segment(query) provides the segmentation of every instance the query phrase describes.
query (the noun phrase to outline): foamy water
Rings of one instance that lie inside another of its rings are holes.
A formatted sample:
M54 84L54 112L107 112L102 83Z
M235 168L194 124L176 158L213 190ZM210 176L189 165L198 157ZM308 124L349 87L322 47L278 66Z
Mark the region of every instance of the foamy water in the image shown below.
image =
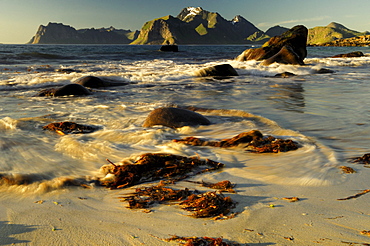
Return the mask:
M294 66L273 64L265 68L255 61L237 62L232 59L248 47L238 46L180 46L180 53L161 53L156 46L24 46L0 45L0 52L0 156L0 174L20 180L29 179L28 184L18 183L10 185L3 185L2 190L43 192L61 188L67 179L93 179L99 176L98 169L109 160L117 163L144 153L153 152L170 153L188 156L196 155L225 163L223 171L233 177L255 179L263 182L318 186L339 183L345 179L338 167L346 164L349 157L358 156L368 152L369 139L368 108L370 102L368 90L370 57L354 58L327 58L335 54L352 52L354 48L330 48L316 47L308 48L309 57L305 60L306 66ZM239 133L257 129L264 134L286 139L292 139L302 146L299 150L277 154L257 154L248 152L241 148L223 149L182 145L171 140L192 136L216 140L233 137ZM174 129L163 127L143 128L142 124L148 114L156 107L169 106L194 106L213 109L204 114L213 124L209 126L189 127ZM87 75L91 75L114 81L125 82L125 86L92 90L94 95L82 97L33 97L41 89L65 85ZM42 126L60 121L73 121L77 123L97 126L99 130L89 134L62 136L42 130ZM229 62L241 76L223 79L194 77L194 72L201 68ZM281 72L290 72L299 76L287 78L272 77ZM321 67L333 70L334 74L316 74ZM72 73L67 74L55 71L62 68L75 69ZM364 53L369 52L370 48L361 48Z

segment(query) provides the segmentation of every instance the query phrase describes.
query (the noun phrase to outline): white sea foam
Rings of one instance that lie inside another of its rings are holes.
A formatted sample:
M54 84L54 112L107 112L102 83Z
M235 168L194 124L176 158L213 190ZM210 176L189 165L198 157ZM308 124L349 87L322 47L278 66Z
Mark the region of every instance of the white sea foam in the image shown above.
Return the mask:
M141 52L135 53L137 57L92 60L84 62L79 60L70 65L52 64L51 69L37 65L20 66L3 72L0 82L1 104L0 131L3 135L0 141L1 156L0 171L11 175L15 173L27 174L32 173L43 176L47 182L60 177L71 177L91 175L109 160L119 162L134 156L149 152L155 153L164 152L188 156L200 156L225 163L229 177L255 179L259 182L286 183L297 185L327 185L342 181L343 176L336 167L343 164L346 155L363 152L368 140L364 137L368 131L366 99L369 92L365 84L369 73L366 68L370 63L369 57L351 59L309 58L305 60L307 66L279 65L261 66L259 61L240 62L228 59L233 55L218 56L218 51L224 51L225 47L205 47L210 50L207 54L197 53L202 47L182 47L191 50L175 54L159 53L150 46L140 46ZM192 136L215 140L230 138L239 133L259 129L263 134L296 141L303 146L299 150L285 153L257 155L238 148L226 149L189 146L171 140ZM175 105L217 109L206 111L197 111L212 121L211 126L183 127L176 130L164 127L143 128L142 123L151 110L160 107ZM85 97L32 97L40 89L59 86L73 82L86 75L97 76L108 80L128 82L126 86L110 88L93 89L93 95ZM41 127L51 122L74 121L78 123L97 126L98 130L90 134L60 136L52 132L43 131ZM241 76L219 80L212 78L196 78L193 72L206 67L229 62ZM315 73L321 68L328 68L336 71L334 75L320 75ZM274 78L275 74L289 72L299 75L292 78ZM62 66L66 68L72 68L79 72L64 74L54 70ZM32 189L38 189L38 185L34 184ZM124 49L135 49L129 46Z
M18 121L9 117L5 117L1 119L0 120L0 130L15 130L17 129L17 125Z

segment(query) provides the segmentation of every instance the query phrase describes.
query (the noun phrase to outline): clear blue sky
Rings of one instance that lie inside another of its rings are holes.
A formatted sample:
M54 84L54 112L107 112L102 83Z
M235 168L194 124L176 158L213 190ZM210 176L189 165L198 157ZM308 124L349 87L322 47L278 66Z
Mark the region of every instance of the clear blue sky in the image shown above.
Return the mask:
M333 21L342 24L351 29L359 31L370 31L370 0L242 0L123 0L0 0L0 43L27 43L35 33L39 25L46 25L50 22L57 22L72 26L77 29L94 27L96 28L113 26L120 29L140 30L141 26L147 21L170 14L176 16L183 8L191 6L199 7L212 12L217 12L230 21L235 15L241 15L259 28L264 31L275 25L281 25L289 28L301 23L309 28L317 26L325 26Z

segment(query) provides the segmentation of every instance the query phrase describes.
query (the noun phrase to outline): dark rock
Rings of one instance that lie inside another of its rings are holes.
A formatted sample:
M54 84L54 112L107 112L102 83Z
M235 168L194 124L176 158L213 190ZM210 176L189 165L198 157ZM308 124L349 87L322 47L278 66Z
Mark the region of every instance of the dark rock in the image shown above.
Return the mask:
M323 74L332 73L336 73L334 71L326 68L322 68L315 71L317 74Z
M176 45L163 45L160 49L160 51L169 52L178 52L179 50L178 51L178 46Z
M63 69L57 69L55 70L56 72L67 73L67 74L75 72L81 72L81 70L70 69L66 69L62 68Z
M128 83L110 81L104 80L94 76L87 76L81 78L74 82L77 84L79 84L86 87L93 88L109 87L126 85Z
M258 48L245 50L243 53L236 58L238 61L257 60L259 61L268 59L279 53L284 46L285 48L289 46L291 50L295 53L299 62L295 61L295 63L304 64L303 60L306 58L307 54L307 48L306 50L308 30L305 26L300 25L296 26L279 36L275 36L265 43L262 47Z
M282 73L276 74L274 77L286 78L296 76L295 74L288 72L284 72Z
M69 84L60 88L55 91L54 96L58 96L75 95L79 96L84 95L90 95L92 94L88 89L81 85L77 84Z
M200 114L196 113L197 112L179 108L165 107L163 108L159 108L152 111L148 116L143 124L143 127L150 127L156 125L161 125L166 126L172 128L177 128L185 126L210 125L210 121L206 118Z
M195 75L200 77L215 76L238 76L238 74L234 68L229 64L220 64L222 65L218 65L210 67L209 67L199 70L196 73L195 71Z
M273 63L289 64L294 65L304 65L303 60L302 61L290 46L284 46L278 53L271 57L263 61L261 64L267 66Z
M93 76L86 76L81 78L74 82L77 84L79 84L86 87L95 88L104 87L105 85L104 81L101 79L97 77Z
M345 58L358 57L362 57L364 56L363 52L359 51L354 51L356 52L352 52L344 54L339 54L332 57L333 58Z
M92 94L88 89L81 85L77 84L70 84L57 88L52 88L43 90L39 92L36 96L63 96L72 95L79 96L86 95L90 95Z
M57 89L55 88L51 88L47 89L44 89L38 92L35 96L43 97L50 96L54 96L55 93Z

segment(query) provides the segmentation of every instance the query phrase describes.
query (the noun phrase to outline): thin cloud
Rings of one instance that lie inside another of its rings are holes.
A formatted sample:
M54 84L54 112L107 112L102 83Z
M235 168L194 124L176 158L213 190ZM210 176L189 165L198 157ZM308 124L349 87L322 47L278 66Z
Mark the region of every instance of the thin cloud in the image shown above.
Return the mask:
M311 22L322 21L328 19L330 19L330 16L322 16L318 17L302 19L288 20L274 23L264 22L257 24L257 27L270 27L278 25L282 25L296 23L304 23Z

